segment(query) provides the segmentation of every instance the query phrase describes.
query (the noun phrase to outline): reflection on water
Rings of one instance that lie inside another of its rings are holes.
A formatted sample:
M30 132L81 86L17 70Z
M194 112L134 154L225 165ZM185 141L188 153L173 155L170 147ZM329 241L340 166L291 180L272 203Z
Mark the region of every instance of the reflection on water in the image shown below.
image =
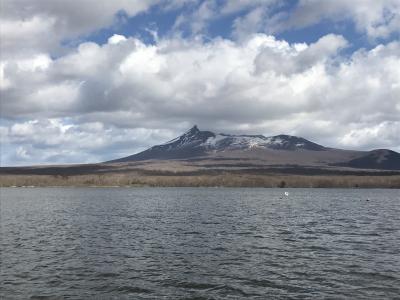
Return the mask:
M0 299L59 298L80 299L97 296L119 299L189 298L204 299L264 299L268 296L276 299L368 298L373 299L394 298L400 296L400 190L239 189L209 188L63 189L59 188L39 189L3 189L1 193L1 250ZM289 191L289 196L284 196L284 191Z

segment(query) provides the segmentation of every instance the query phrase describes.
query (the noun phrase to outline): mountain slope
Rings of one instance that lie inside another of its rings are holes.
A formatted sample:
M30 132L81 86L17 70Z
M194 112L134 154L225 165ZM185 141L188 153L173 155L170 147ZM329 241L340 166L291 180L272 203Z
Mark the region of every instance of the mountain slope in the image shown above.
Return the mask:
M382 149L377 150L373 150L362 156L351 160L347 162L337 165L348 167L364 169L371 169L394 170L400 170L400 154L396 152L390 150Z
M206 155L211 152L220 152L238 150L246 150L258 148L261 149L287 150L298 150L302 149L316 151L322 151L326 148L302 138L286 135L280 135L271 137L267 137L260 135L238 135L218 134L208 131L200 131L196 125L182 135L164 144L154 146L142 152L126 157L111 161L112 162L123 162L156 159L182 159Z
M390 150L358 151L343 150L328 148L300 137L285 135L266 137L262 135L241 135L217 134L210 131L200 131L196 125L182 135L164 144L154 146L142 152L126 157L107 162L108 163L121 163L143 161L185 160L190 162L202 160L214 161L225 161L224 165L229 164L233 167L240 165L245 161L254 167L277 166L286 166L291 165L313 167L336 168L374 169L385 170L400 170L400 154Z
M177 159L188 158L205 154L206 147L201 146L210 138L215 137L214 133L207 131L201 131L195 126L189 130L179 137L168 142L164 144L154 146L144 151L130 156L115 160L110 162L124 162L145 160L156 159Z

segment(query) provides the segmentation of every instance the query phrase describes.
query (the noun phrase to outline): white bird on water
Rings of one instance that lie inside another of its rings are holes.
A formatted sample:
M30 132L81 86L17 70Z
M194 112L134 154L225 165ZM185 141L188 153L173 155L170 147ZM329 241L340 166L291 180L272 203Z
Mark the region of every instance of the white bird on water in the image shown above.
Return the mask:
M284 192L285 196L289 196L289 192L285 191L287 192Z

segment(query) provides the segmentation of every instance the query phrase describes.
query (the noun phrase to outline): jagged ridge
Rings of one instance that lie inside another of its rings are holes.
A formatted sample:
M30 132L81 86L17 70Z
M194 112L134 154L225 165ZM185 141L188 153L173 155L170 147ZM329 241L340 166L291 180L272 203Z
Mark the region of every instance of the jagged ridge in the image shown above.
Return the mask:
M288 135L282 135L267 137L260 135L240 135L216 134L210 131L200 131L196 125L182 135L164 144L154 146L144 151L134 155L112 161L113 162L121 162L142 160L155 159L180 159L204 155L211 151L215 152L219 152L231 150L245 150L257 148L263 149L284 150L291 150L289 151L301 150L322 151L327 148L302 138Z
M108 163L123 162L130 162L148 160L191 159L198 157L212 160L221 157L234 158L238 161L245 159L251 159L260 161L264 164L275 165L291 165L350 168L363 169L396 170L400 170L400 154L391 150L356 151L344 150L328 148L299 137L287 135L280 135L268 137L261 135L241 135L217 134L210 131L200 131L197 126L193 127L182 135L164 144L154 146L140 153L108 162Z

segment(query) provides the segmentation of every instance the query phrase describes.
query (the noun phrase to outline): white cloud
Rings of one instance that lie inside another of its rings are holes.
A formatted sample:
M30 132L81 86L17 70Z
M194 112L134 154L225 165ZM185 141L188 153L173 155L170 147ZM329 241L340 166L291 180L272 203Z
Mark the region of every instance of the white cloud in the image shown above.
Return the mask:
M341 49L347 45L347 41L341 36L330 34L321 38L316 42L307 46L306 44L291 46L286 43L281 43L281 47L276 47L276 43L266 46L257 56L255 60L256 72L260 74L266 71L275 73L288 75L297 73L301 73L312 67L317 67L320 63L324 64L327 60L331 58Z
M219 16L219 7L216 0L207 0L203 1L194 1L194 4L197 4L197 8L189 13L184 13L178 16L179 17L175 20L174 29L178 29L185 26L189 26L191 30L192 34L196 35L200 33L206 29L209 21L214 19Z
M385 121L376 125L362 124L358 124L357 128L352 129L342 137L339 139L339 143L345 147L362 148L376 148L393 147L393 141L399 139L400 135L400 121ZM398 145L394 150L400 151L400 145Z
M391 33L400 32L400 1L396 0L353 0L351 1L345 0L325 1L317 0L300 0L296 8L292 14L288 16L289 21L282 22L282 20L277 24L277 28L284 29L292 27L306 27L326 19L334 21L350 20L354 23L357 30L366 34L372 39L389 37Z
M191 2L195 9L190 10L179 15L175 22L174 29L181 29L185 27L190 27L192 35L207 34L208 26L212 21L234 15L243 13L246 16L237 17L232 24L233 30L232 35L237 38L241 38L247 33L256 33L260 28L261 30L268 12L272 7L279 6L281 2L274 0L239 0L235 1L225 0L221 1L213 0L195 0Z
M348 43L342 36L327 35L312 44L291 44L263 34L257 34L239 42L221 39L205 43L200 40L187 40L179 38L162 39L155 45L147 45L132 37L121 43L109 43L101 46L94 43L83 43L76 50L60 58L49 61L34 68L27 68L17 61L9 68L4 68L4 76L9 82L9 86L3 93L5 101L2 107L2 116L10 120L16 117L41 120L40 123L24 123L11 126L8 134L15 143L29 143L35 147L63 147L70 142L70 151L76 153L85 143L100 150L112 149L117 157L116 148L110 146L108 129L112 128L113 134L129 139L124 133L141 128L152 131L166 129L170 137L196 122L200 127L222 131L270 134L287 133L298 134L312 139L316 137L330 146L365 148L379 144L398 149L400 140L394 135L377 135L371 143L364 142L353 143L349 136L369 136L360 131L362 127L375 128L386 122L385 128L393 126L399 122L400 111L398 95L400 95L400 44L396 42L378 46L370 51L360 50L347 59L338 56L338 51ZM70 118L73 126L62 132L63 125L51 121L45 122L46 118ZM78 125L87 123L98 124L93 127ZM16 85L20 81L25 82L24 89ZM92 136L90 128L96 128L96 134ZM143 140L138 140L145 145L150 145ZM32 134L39 140L32 141ZM131 150L138 149L139 142Z
M248 9L264 7L268 7L275 4L280 1L274 0L242 0L232 1L226 0L221 10L223 14L229 14Z
M20 147L17 147L16 151L16 155L19 159L24 160L26 160L30 158L31 157L28 153L26 149L24 147L18 146Z
M73 39L85 36L97 30L111 26L113 23L118 22L117 14L122 12L128 16L133 16L150 8L151 6L160 2L159 0L123 0L103 1L100 3L96 0L65 1L61 0L48 0L36 1L34 5L31 0L2 0L2 5L0 22L1 46L2 55L10 57L25 55L29 55L39 52L55 52L60 46L60 42L67 39Z
M2 165L17 164L21 165L50 162L54 163L65 162L71 163L94 162L104 161L115 158L119 156L124 156L143 149L159 140L167 140L172 138L172 132L164 129L160 130L156 129L152 130L143 128L127 129L120 129L97 122L91 122L79 124L71 124L71 120L65 119L38 119L14 124L9 128L5 127L0 127L0 133L2 136L2 141L8 144L20 145L15 147L15 152L11 151L2 154Z
M1 39L0 48L2 55L2 60L5 57L19 57L27 55L32 55L46 51L50 49L57 48L59 40L54 29L55 21L54 17L48 17L36 15L28 16L25 18L12 18L6 14L6 10L0 14L0 35ZM7 1L5 5L7 8Z
M396 41L380 44L370 50L358 50L344 57L340 50L353 43L339 35L327 34L314 42L292 44L263 33L250 34L254 32L308 26L326 19L335 21L352 20L357 30L366 34L372 39L388 36L399 31L399 2L395 0L373 1L331 1L301 0L291 16L275 11L282 2L273 0L208 1L188 0L170 0L160 5L164 10L191 7L176 21L176 29L190 25L194 34L188 39L174 33L159 37L155 31L150 32L156 37L154 45L146 45L141 39L115 34L110 36L106 44L83 41L75 47L63 48L59 42L66 39L77 39L118 22L116 15L122 10L129 16L145 11L161 1L105 1L103 6L94 0L74 1L44 0L32 5L29 0L6 1L2 3L0 24L2 53L0 67L1 117L0 135L2 143L2 161L11 164L23 163L100 161L130 154L147 146L170 139L193 124L197 124L202 128L224 132L276 134L283 133L300 135L330 146L365 149L384 147L400 150L398 130L400 119L400 42ZM236 18L233 25L235 40L220 38L204 39L210 21L225 17Z
M127 40L125 36L117 34L115 34L109 38L108 41L109 44L117 44L119 43Z
M10 80L6 78L5 74L5 70L6 64L4 62L0 62L0 90L4 90L10 87L11 86L11 82Z
M22 71L29 71L34 72L38 70L40 71L43 70L47 69L50 65L52 61L48 55L41 53L43 54L38 54L31 57L20 59L16 61L19 69Z
M236 38L241 39L247 38L249 34L261 31L264 18L265 18L265 9L261 7L257 7L249 12L245 16L236 18L233 24L233 34Z

